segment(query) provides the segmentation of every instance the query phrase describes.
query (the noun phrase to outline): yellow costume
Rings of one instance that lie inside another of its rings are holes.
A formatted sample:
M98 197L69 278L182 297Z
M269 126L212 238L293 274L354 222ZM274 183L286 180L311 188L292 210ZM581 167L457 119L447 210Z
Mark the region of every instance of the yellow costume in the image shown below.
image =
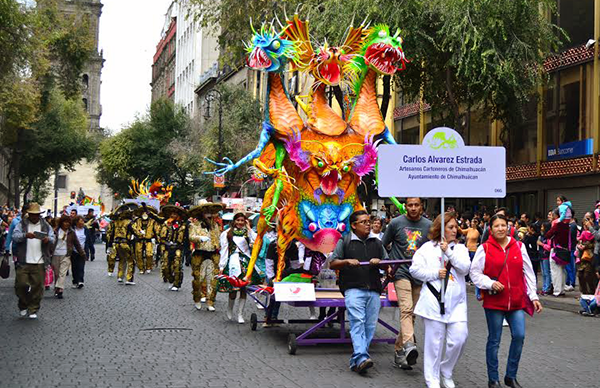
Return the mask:
M166 219L160 230L159 236L160 242L163 246L163 251L161 267L161 271L164 282L172 283L171 290L178 291L181 287L183 276L183 259L185 247L188 242L187 235L187 226L185 220L187 214L185 210L179 206L167 205L162 208L161 212Z
M220 226L212 219L212 215L223 209L222 204L205 203L190 209L189 215L197 220L189 224L189 240L193 245L193 250L191 262L193 280L192 285L193 289L192 294L197 309L201 309L201 299L206 298L207 307L209 311L214 311L214 303L216 298L217 286L217 281L215 277L218 273L218 269L220 244L219 239L221 231ZM209 215L207 218L205 214Z
M135 257L138 268L141 273L150 273L153 268L153 251L154 245L152 240L156 237L156 222L152 217L150 208L140 207L134 213L137 217L131 224L132 233L134 237Z

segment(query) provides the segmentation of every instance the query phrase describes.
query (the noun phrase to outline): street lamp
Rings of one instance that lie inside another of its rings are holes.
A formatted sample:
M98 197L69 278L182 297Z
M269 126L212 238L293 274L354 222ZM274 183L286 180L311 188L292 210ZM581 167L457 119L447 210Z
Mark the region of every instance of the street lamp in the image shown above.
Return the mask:
M211 117L210 106L211 102L217 100L219 105L218 106L218 159L219 163L222 159L223 138L222 129L222 100L223 96L221 92L217 89L211 89L205 97L206 106L206 110L203 117L207 120Z

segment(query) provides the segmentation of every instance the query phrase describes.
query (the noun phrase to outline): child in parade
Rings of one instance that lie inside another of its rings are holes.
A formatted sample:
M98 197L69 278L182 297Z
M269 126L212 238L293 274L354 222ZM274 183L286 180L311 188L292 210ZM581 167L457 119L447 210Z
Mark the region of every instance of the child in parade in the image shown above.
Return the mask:
M252 229L249 221L245 213L240 212L235 214L233 220L233 224L228 230L221 233L220 240L220 255L219 268L220 274L236 277L240 279L244 278L247 271L252 249L252 245L256 238L256 234ZM239 292L238 315L237 320L239 324L244 324L243 311L246 300L246 293L245 289L232 286L227 280L221 279L218 283L218 292L229 293L227 316L229 320L233 320L233 310L237 294ZM252 277L252 284L261 284L260 275L254 270Z

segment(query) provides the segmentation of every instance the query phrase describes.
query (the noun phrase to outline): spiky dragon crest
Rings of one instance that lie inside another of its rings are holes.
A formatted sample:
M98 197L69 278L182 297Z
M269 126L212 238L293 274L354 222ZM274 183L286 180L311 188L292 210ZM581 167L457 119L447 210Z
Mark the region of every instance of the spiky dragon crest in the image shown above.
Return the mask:
M272 25L263 24L258 32L252 27L254 35L250 43L245 44L248 54L247 63L249 67L268 72L279 72L285 70L285 65L288 60L297 60L298 56L298 43L282 38L283 31L278 34Z

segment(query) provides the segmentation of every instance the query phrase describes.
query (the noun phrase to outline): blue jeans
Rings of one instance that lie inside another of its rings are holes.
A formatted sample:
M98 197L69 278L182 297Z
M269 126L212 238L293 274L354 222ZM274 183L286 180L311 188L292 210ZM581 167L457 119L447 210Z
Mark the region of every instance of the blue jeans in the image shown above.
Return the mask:
M574 253L571 254L571 259L570 263L566 266L566 285L569 285L574 287L576 282L576 275L575 260Z
M581 311L584 312L591 313L593 314L597 308L598 307L595 298L593 298L590 300L586 300L582 298L580 300L580 305L582 309Z
M345 303L348 315L350 326L350 332L353 348L353 353L350 362L350 368L356 367L369 358L368 349L373 338L378 320L380 305L380 293L373 291L353 288L345 291Z
M549 292L552 286L551 279L550 263L549 259L544 259L546 260L541 260L541 264L543 281L542 291L547 292Z
M489 381L499 381L498 364L498 350L500 345L502 334L502 325L504 317L507 320L511 331L511 339L505 377L516 379L518 368L523 346L525 335L525 314L523 310L506 311L489 309L485 309L485 313L488 327L488 336L486 348L486 359Z

